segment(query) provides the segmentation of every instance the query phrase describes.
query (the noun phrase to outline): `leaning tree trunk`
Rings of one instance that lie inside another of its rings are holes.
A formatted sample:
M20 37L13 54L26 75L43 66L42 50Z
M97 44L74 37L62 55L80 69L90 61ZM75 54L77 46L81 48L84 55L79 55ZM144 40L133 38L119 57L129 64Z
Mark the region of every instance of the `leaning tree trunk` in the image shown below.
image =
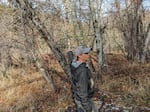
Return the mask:
M57 59L64 71L70 79L71 73L69 67L67 64L66 58L65 57L58 47L56 46L55 45L54 39L53 39L51 35L47 30L43 23L42 23L40 19L37 15L33 8L32 9L32 5L27 1L29 0L16 0L16 2L21 10L25 10L26 12L26 19L31 22L29 25L33 25L33 27L35 27L38 31L41 36L45 41L47 44L51 49L53 53Z
M21 22L24 35L23 35L26 40L27 45L26 46L27 50L30 50L32 56L34 61L35 61L36 65L39 70L50 86L52 90L53 91L57 90L56 89L53 81L51 77L51 74L49 74L48 70L45 66L43 62L39 57L38 59L38 50L35 49L38 48L33 45L35 45L34 36L32 36L34 35L30 36L27 34L29 33L27 29L28 29L27 24L25 23L27 23L26 19L24 15L25 14L25 10L21 10L22 17L21 18Z

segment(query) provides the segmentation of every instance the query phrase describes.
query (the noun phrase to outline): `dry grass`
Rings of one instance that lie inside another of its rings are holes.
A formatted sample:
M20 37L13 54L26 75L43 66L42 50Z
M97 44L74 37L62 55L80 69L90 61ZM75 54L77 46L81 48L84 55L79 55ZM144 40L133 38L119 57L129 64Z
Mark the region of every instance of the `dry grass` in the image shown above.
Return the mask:
M57 88L57 92L52 92L49 85L47 83L43 78L40 73L39 73L34 70L27 69L27 71L23 69L11 69L6 73L10 76L9 77L8 79L1 77L0 78L0 84L1 82L0 89L0 112L33 112L37 111L42 112L57 112L62 111L68 106L73 104L72 101L72 97L70 89L70 85L62 79L62 77L66 78L65 74L63 72L59 65L58 67L54 67L50 68L53 69L51 73L53 77L53 79ZM109 55L108 70L108 72L105 72L103 76L103 84L98 84L100 83L96 84L99 85L99 89L103 91L111 97L115 103L119 105L130 106L135 106L133 105L140 106L149 106L150 104L149 100L150 96L149 94L150 92L150 64L141 65L139 64L130 64L120 55ZM61 78L57 75L58 73L62 76Z
M23 107L28 104L34 101L33 94L36 93L40 92L41 89L41 87L42 89L46 82L43 80L42 76L38 73L27 74L23 75L22 72L22 70L14 70L12 69L8 72L12 73L9 77L8 79L0 78L3 80L0 80L1 85L0 88L0 105L1 107L5 107L7 104L7 110L13 110L11 109L20 107L20 104Z
M114 97L114 102L116 99L116 102L121 104L124 105L132 106L134 105L145 106L149 106L150 104L150 81L149 83L150 77L150 64L148 63L143 65L135 63L133 64L128 63L122 56L117 54L118 55L111 55L108 61L109 61L108 72L106 72L103 76L103 83L99 88L103 89L105 91L110 94ZM117 97L118 96L120 97Z

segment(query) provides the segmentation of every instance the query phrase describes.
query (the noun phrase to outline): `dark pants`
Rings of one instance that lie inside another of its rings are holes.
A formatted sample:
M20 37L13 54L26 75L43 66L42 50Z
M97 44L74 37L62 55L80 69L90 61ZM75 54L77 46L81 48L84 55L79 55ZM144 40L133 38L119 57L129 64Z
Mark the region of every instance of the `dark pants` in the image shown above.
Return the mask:
M82 106L81 101L75 99L75 101L77 108L77 112L98 112L98 108L97 110L92 100L90 98L90 103L89 107L91 107L91 110L87 111L86 111L84 107Z

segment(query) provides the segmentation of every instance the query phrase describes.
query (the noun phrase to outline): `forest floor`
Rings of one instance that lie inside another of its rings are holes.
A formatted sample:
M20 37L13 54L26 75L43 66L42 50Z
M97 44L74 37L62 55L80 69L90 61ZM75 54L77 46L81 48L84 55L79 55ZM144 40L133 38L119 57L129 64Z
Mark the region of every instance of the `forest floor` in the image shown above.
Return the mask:
M53 59L54 64L50 63L50 73L54 82L56 89L54 93L48 84L39 72L34 69L30 68L18 68L14 69L14 68L10 69L7 73L9 78L4 78L0 77L0 112L63 112L69 106L74 105L72 100L72 96L70 87L70 83L68 81L66 76L57 62ZM144 64L145 65L135 63L131 64L120 54L108 54L108 65L103 75L103 84L95 80L95 87L98 89L93 99L98 102L100 97L104 97L105 103L110 103L118 106L124 108L131 110L131 112L135 109L134 112L148 112L150 107L150 69L150 63Z

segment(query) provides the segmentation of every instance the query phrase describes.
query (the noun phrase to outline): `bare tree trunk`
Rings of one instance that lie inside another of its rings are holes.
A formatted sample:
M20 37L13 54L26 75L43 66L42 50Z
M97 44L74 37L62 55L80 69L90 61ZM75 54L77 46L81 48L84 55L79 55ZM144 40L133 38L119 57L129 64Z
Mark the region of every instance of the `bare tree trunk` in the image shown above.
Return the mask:
M78 46L79 45L82 45L86 43L84 43L83 34L83 30L81 22L80 18L81 20L80 16L81 18L81 1L79 0L78 1L74 1L74 5L73 10L74 14L73 17L74 15L73 21L74 19L74 27L75 33L75 37L77 41ZM77 6L77 2L79 5L79 6ZM77 8L79 7L79 9Z
M64 27L64 33L65 37L67 40L67 46L70 50L71 48L71 44L70 41L71 43L70 38L68 31L67 27L68 29L67 25L69 25L69 13L71 9L70 10L69 4L69 0L65 0L64 2L65 14L64 22L65 26Z
M122 31L124 36L124 41L125 50L127 53L127 57L128 61L132 63L133 62L141 61L141 57L143 57L142 62L145 60L144 55L146 55L147 50L144 48L143 49L144 45L146 48L146 41L149 41L145 35L148 33L143 29L145 29L144 22L144 11L142 7L142 4L143 0L136 0L132 1L130 0L126 0L126 6L125 13L124 15L126 16L121 15L119 3L119 0L115 0L117 11L116 20L118 21L117 23L118 29ZM145 51L143 50L145 49Z
M106 55L104 53L104 38L103 40L104 35L103 37L105 27L102 27L101 22L101 8L102 0L98 1L96 1L97 7L98 8L97 11L94 7L94 1L90 0L89 0L89 4L91 16L93 24L94 33L94 37L96 41L96 49L98 57L98 67L99 65L98 69L99 67L98 74L98 80L99 78L102 83L102 73L104 66L105 61L104 60L106 59Z
M53 92L54 90L55 92L55 88L54 83L50 75L52 75L48 73L48 71L42 62L43 61L39 59L38 56L37 51L34 45L36 43L33 43L34 37L29 37L28 39L29 34L28 36L27 28L26 23L25 25L26 21L24 17L23 19L25 11L24 13L23 11L25 10L22 10L22 27L23 25L24 38L26 38L27 45L26 46L29 51L30 49L30 51L32 54L32 56L34 60L36 63L36 65L39 70L50 86Z
M30 21L32 22L28 25L33 25L33 27L35 27L38 31L41 36L45 41L47 44L51 49L53 53L57 59L64 71L68 76L70 79L71 75L70 70L68 65L67 64L65 56L63 54L57 46L55 46L55 44L54 40L51 35L47 30L46 28L37 15L31 5L27 0L16 0L16 1L18 5L21 9L21 10L25 10L26 12L26 18L29 22Z
M36 53L31 50L32 55L36 63L36 65L39 70L43 76L50 86L53 92L54 90L55 92L56 88L53 81L51 77L51 73L50 75L48 71L42 62L43 61L38 58Z
M148 47L150 40L150 23L149 26L148 25L146 36L145 34L146 37L144 45L142 54L141 58L141 62L144 63L145 63L145 59L147 51L148 51Z

